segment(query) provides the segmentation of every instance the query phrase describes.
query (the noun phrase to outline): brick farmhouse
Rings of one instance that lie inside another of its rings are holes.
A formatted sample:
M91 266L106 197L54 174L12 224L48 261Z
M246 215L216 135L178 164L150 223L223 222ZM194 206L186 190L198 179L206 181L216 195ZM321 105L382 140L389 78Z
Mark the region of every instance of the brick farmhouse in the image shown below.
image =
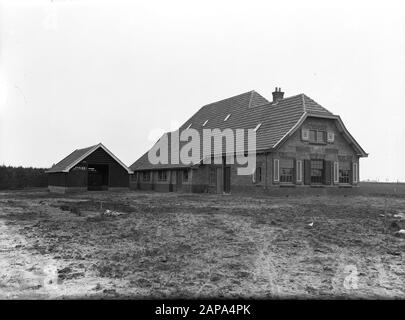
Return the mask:
M260 191L279 192L283 187L292 192L306 192L311 189L320 188L331 190L356 187L359 181L359 158L368 156L345 127L340 117L332 113L304 94L284 98L284 92L276 88L271 102L256 92L252 91L206 105L199 110L179 128L179 132L189 128L195 129L202 134L203 129L256 129L256 171L250 175L237 175L238 163L231 164L229 160L232 154L211 154L212 158L221 157L221 163L206 164L202 160L195 163L163 163L153 164L148 160L148 151L130 166L132 172L129 183L131 189L165 191L200 192L218 193Z

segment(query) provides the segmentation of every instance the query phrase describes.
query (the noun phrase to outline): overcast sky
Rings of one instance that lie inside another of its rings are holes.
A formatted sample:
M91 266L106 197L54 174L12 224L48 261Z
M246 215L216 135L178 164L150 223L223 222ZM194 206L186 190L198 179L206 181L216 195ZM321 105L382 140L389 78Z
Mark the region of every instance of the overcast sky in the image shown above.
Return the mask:
M330 111L341 116L347 128L370 156L360 160L360 179L405 180L405 1L332 1L274 1L142 1L136 2L56 1L2 1L0 9L0 164L49 167L75 149L102 142L128 166L150 148L161 130L167 131L182 123L203 105L254 89L269 99L275 86L281 87L287 96L305 93Z

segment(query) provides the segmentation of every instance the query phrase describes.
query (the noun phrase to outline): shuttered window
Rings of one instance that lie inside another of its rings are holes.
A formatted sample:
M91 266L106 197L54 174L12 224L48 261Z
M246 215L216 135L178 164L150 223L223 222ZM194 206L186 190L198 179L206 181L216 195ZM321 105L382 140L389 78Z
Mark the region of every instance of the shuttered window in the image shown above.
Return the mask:
M358 181L358 165L357 163L353 163L353 183L357 183Z
M317 140L315 140L319 143L325 143L325 137L326 133L322 131L317 131Z
M297 160L296 165L296 181L298 182L302 182L302 160Z
M183 181L186 182L187 182L189 178L189 174L188 169L184 169L186 170L183 170Z
M334 142L334 133L332 132L327 132L327 142L332 143Z
M326 138L327 132L321 130L317 130L313 129L309 131L309 141L312 143L321 144L325 144L326 142Z
M316 142L316 130L310 130L309 133L309 140L312 142Z
M280 161L280 182L284 182L291 183L293 182L294 168L294 164L292 159L283 159L281 160Z
M350 162L345 161L343 162L339 162L339 183L350 183Z
M334 162L334 183L338 183L339 181L339 164L338 162Z
M143 173L143 181L150 181L150 172L148 171L144 172Z
M324 162L323 160L313 159L315 160L311 160L311 183L319 184L323 183L324 171Z
M165 170L161 170L159 171L158 172L158 180L161 181L167 181L167 171Z
M307 129L302 129L302 140L307 141L309 140L309 130Z
M279 181L279 159L274 159L273 166L273 171L274 181L277 182Z

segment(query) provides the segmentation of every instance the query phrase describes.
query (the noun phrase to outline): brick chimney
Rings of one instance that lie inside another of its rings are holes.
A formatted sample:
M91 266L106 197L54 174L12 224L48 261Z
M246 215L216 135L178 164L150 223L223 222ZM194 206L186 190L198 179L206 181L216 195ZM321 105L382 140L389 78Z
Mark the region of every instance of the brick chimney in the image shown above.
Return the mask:
M274 92L272 92L273 98L273 103L278 101L282 99L283 99L284 94L285 93L281 91L281 88L278 88L276 87Z

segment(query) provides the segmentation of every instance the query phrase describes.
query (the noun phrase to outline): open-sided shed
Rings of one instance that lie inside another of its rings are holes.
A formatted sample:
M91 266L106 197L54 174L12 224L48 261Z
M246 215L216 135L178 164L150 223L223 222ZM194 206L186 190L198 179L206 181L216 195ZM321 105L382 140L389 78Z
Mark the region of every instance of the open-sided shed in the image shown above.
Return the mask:
M101 143L96 145L82 149L78 149L74 151L47 171L48 175L48 187L51 192L63 192L97 190L104 190L122 188L129 188L129 175L133 172L124 164L110 151Z

